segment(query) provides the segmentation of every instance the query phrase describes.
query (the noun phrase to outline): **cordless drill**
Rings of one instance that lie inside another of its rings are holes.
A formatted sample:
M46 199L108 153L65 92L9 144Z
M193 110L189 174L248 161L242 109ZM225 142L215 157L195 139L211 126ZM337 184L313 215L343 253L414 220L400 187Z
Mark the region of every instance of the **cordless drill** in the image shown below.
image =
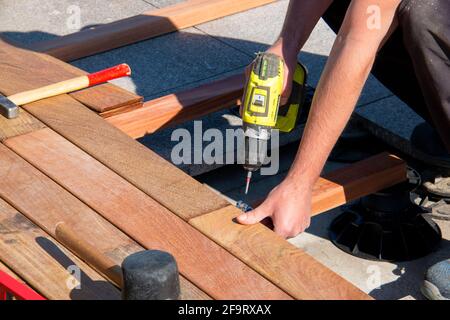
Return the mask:
M247 195L253 171L259 170L265 161L272 129L277 129L283 132L290 132L295 128L301 106L304 100L304 90L307 72L304 66L298 63L295 71L292 92L286 105L280 107L280 100L283 88L284 72L284 62L282 58L274 54L268 53L258 53L252 67L251 73L245 88L244 97L242 104L242 115L244 135L244 167L248 172L246 182L245 194Z

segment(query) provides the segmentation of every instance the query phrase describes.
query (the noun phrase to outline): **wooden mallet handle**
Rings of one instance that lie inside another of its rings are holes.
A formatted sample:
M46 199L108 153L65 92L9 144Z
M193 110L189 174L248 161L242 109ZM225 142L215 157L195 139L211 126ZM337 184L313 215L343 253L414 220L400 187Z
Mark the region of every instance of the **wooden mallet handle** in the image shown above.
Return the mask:
M123 286L122 268L87 241L82 239L82 235L76 235L65 223L59 222L56 227L55 234L58 241L93 268L108 278L120 288L124 287Z
M131 68L126 64L121 64L95 73L94 73L77 77L42 87L14 94L8 97L8 99L18 106L37 101L43 99L66 93L68 93L106 82L107 81L131 75Z

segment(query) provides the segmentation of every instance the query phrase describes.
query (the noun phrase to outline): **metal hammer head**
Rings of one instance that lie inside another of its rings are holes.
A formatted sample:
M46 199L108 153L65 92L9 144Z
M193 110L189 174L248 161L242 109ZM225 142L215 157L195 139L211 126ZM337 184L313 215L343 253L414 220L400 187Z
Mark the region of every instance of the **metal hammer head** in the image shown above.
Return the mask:
M5 117L9 119L11 119L16 118L19 114L19 107L10 100L5 96L0 93L0 114Z
M128 256L122 263L123 280L122 297L125 300L174 300L178 299L180 293L179 274L177 264L173 256L166 252L155 250L146 250Z

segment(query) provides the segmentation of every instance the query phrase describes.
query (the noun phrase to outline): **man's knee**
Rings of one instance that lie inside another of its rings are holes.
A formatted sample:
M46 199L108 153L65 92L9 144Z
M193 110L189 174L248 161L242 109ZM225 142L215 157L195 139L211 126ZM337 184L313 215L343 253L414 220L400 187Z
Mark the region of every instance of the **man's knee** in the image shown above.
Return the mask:
M400 5L398 11L399 23L404 32L410 35L410 40L421 40L429 34L442 29L442 25L446 24L446 20L448 19L447 15L450 9L450 0L436 0L432 1L414 0L403 0Z

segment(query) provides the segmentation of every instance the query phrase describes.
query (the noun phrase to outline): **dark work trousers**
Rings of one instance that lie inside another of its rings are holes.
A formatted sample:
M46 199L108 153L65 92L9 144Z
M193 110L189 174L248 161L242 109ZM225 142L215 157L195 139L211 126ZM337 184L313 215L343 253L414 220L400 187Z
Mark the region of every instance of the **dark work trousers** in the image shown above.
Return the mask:
M399 6L397 14L399 26L386 42L377 55L372 71L373 75L390 90L437 130L450 154L450 0L403 0ZM338 33L351 0L335 0L322 17L333 31Z

